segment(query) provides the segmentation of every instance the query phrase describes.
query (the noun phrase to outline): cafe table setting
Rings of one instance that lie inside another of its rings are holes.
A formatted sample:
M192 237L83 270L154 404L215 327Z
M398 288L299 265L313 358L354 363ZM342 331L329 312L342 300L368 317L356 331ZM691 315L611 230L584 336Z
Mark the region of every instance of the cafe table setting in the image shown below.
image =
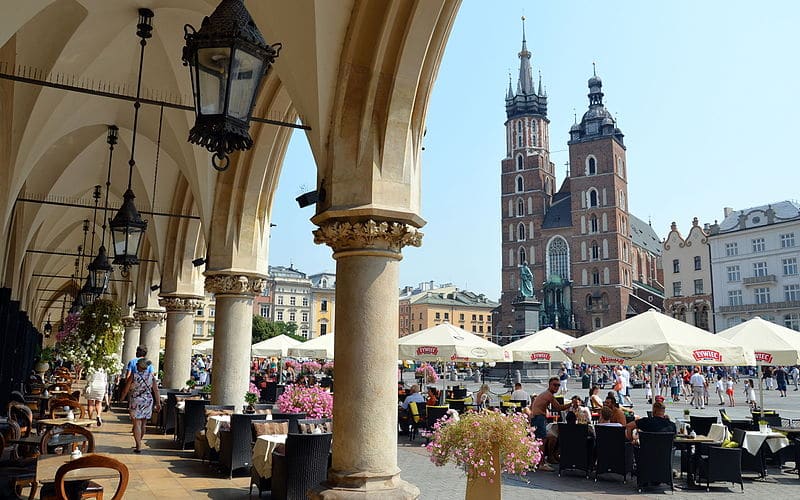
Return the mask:
M219 436L221 431L225 430L230 428L230 415L212 415L208 417L206 424L206 437L210 448L220 452L221 441Z

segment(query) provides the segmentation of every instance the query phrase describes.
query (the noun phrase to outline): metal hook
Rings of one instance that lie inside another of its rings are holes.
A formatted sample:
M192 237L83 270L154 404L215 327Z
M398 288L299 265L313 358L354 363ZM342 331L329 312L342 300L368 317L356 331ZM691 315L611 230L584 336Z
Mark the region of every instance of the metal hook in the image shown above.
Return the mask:
M214 169L220 172L224 171L228 169L230 164L230 160L229 156L225 153L221 153L217 152L212 155L212 165ZM224 161L224 163L218 163L218 161Z

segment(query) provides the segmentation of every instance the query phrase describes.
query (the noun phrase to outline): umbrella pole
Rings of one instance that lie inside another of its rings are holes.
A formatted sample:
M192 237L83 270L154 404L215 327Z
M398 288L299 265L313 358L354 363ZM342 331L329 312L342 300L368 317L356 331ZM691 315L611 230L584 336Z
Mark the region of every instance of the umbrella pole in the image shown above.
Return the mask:
M759 422L764 420L763 396L763 380L761 372L761 366L760 361L757 361L756 368L757 366L757 378L759 381L759 399L760 417Z
M655 363L651 363L650 378L650 382L651 394L652 396L650 400L655 401L656 394L655 377L656 372Z

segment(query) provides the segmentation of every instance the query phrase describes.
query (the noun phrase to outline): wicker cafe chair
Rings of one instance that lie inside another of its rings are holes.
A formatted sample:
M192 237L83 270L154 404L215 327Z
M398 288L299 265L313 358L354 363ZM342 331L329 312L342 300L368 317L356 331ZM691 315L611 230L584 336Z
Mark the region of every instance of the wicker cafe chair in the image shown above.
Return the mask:
M229 479L232 478L234 473L238 471L245 470L249 471L252 459L252 422L258 420L263 420L264 415L254 414L231 414L230 431L225 431L220 433L220 443L219 461L223 468L228 474Z
M588 425L559 423L558 426L559 464L558 475L561 476L563 470L579 470L585 473L586 478L589 478L590 464L590 443L588 431Z
M672 451L674 434L667 432L639 432L639 450L636 460L637 488L640 493L646 485L654 483L667 483L674 493L674 487L672 473Z
M735 428L732 431L733 436L732 438L734 442L738 443L738 447L742 448L740 465L741 463L741 471L756 472L762 478L766 477L766 469L764 451L764 445L759 449L755 455L750 454L747 450L743 448L743 444L746 434L746 430Z
M415 438L419 428L426 425L427 421L426 403L422 402L418 403L414 402L410 402L408 406L409 418L409 440L413 441Z
M596 450L598 450L596 468L595 482L597 482L601 474L620 474L623 478L623 483L626 483L628 474L632 472L633 468L633 452L632 445L625 439L625 431L624 427L599 425L595 427Z
M78 488L83 483L93 483L93 481L72 481L66 480L67 474L73 470L87 468L109 468L117 471L119 475L119 481L116 491L110 500L123 500L129 479L129 469L121 462L111 457L102 455L91 455L72 460L62 465L56 472L55 482L45 486L42 491L41 500L55 500L79 498L96 498L100 500L104 499L102 489L97 496L88 496ZM80 493L84 493L80 496L76 496Z
M289 420L289 433L299 433L298 421L307 417L306 413L276 413L272 412L272 419L277 420Z
M690 424L692 431L699 435L707 436L713 424L717 423L717 416L698 416L690 415Z
M194 446L196 432L204 429L206 422L204 409L208 404L208 400L200 400L186 399L183 416L179 430L178 444L180 445L180 449L186 449L187 445Z
M273 451L272 474L272 487L271 498L275 500L284 500L306 498L307 491L326 479L332 437L332 433L310 434L296 434L290 433L287 437L284 455Z
M735 483L739 484L743 493L743 481L741 471L741 455L744 451L740 448L725 448L717 446L712 446L707 448L708 456L700 458L698 471L700 480L705 479L707 491L710 491L710 483L720 481Z

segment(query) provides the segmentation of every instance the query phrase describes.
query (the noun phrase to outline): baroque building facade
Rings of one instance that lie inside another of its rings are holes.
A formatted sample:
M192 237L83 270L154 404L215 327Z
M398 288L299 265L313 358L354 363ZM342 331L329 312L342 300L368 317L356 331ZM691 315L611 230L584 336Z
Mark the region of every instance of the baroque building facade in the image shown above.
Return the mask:
M400 337L445 323L449 323L467 331L490 340L493 339L492 311L497 307L498 303L488 299L485 295L459 289L451 284L443 284L438 287L434 287L432 282L426 282L415 288L407 287L401 290L399 302L399 333Z
M589 80L589 106L582 119L570 128L568 144L570 168L561 186L557 189L555 166L551 160L547 96L540 79L536 90L532 79L531 58L523 33L518 82L514 92L510 81L506 97L506 156L501 162L501 204L502 286L501 305L494 326L514 324L514 302L518 299L520 265L528 265L533 274L536 298L541 301L540 326L572 330L575 335L595 330L652 308L661 309L663 302L663 272L660 261L661 243L653 229L628 211L628 168L623 134L603 102L602 80L594 74Z
M755 316L800 331L800 274L798 270L800 234L800 204L793 201L782 201L737 211L725 207L723 222L711 225L709 234L715 303L715 315L717 332L732 327Z
M663 253L665 294L664 307L665 312L678 319L708 331L714 331L713 318L713 304L711 266L710 261L711 256L707 233L699 223L698 218L694 218L688 235L684 238L679 231L675 222L671 223L671 229L663 244Z

